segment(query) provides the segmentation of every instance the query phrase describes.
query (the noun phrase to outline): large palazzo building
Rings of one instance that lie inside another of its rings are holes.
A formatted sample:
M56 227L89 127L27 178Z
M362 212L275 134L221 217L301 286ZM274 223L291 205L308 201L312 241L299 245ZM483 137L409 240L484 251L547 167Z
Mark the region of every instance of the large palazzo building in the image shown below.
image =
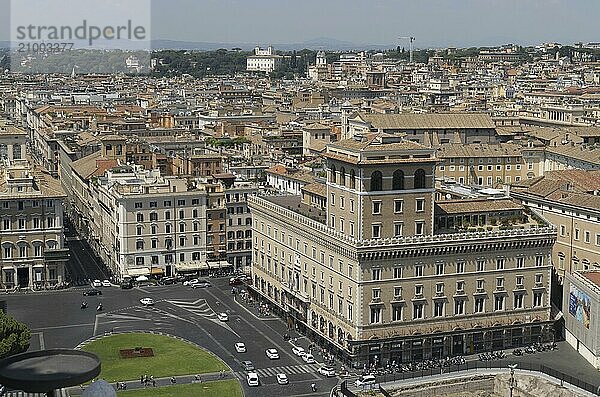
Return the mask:
M536 214L523 211L516 215L519 205L495 206L494 212L486 211L488 202L472 200L464 205L444 205L443 216L438 216L434 196L434 172L437 160L433 150L395 136L380 133L341 141L328 146L326 154L328 173L325 210L313 206L299 196L249 197L253 220L253 292L271 304L287 321L323 345L338 352L354 365L420 360L518 346L552 338L550 305L551 252L557 231ZM445 229L435 230L437 224L443 224Z
M24 288L44 288L63 283L65 279L65 264L69 258L68 250L64 245L63 222L63 201L66 196L59 183L48 174L33 166L25 157L27 133L11 125L3 124L0 119L0 285L1 289Z

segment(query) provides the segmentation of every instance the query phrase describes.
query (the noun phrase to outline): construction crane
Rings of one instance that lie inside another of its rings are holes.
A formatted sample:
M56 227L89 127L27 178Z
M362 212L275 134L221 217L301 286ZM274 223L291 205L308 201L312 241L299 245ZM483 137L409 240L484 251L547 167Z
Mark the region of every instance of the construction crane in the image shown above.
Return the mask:
M399 39L405 39L409 40L409 62L412 63L413 63L413 43L415 39L415 37L409 36L403 36L398 38Z

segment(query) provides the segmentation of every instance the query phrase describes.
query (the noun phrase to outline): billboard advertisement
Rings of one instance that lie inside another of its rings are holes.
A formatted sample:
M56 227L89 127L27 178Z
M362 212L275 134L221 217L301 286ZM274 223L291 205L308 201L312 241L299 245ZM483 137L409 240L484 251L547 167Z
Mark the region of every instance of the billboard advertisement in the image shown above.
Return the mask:
M571 284L570 288L569 303L569 313L572 315L587 328L590 329L591 298L585 293L581 291L577 288Z

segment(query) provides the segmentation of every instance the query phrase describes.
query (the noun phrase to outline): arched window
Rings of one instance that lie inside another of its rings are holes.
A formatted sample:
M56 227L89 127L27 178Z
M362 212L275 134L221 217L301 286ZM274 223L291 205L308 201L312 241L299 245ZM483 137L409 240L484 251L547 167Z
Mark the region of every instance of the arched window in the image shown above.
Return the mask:
M404 172L400 170L396 170L393 174L393 190L403 190L404 188Z
M425 171L423 169L419 169L415 171L414 178L414 188L417 189L421 189L426 187Z
M381 191L382 189L382 174L380 171L376 171L371 174L370 189L370 191Z
M340 185L345 186L345 169L346 168L342 167L340 169Z
M350 174L350 181L349 186L351 189L355 189L355 173L354 169L351 169Z
M330 182L335 183L336 183L336 169L335 165L331 165L330 168Z

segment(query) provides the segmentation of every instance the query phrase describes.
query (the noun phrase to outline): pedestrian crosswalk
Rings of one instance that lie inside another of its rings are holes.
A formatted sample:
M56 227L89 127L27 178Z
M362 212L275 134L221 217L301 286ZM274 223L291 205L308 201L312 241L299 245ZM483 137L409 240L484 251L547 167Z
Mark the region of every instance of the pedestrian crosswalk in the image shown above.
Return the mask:
M45 397L48 395L45 393L29 393L22 391L9 391L3 396L10 397ZM58 397L69 397L69 394L66 389L59 389L61 390L57 390L55 396Z
M186 310L202 317L211 319L216 320L217 316L215 312L208 304L205 299L202 299L191 302L192 301L172 300L167 301L182 309Z
M313 373L317 371L320 365L315 363L316 364L291 365L257 369L255 372L261 377L266 377L275 376L279 373L284 373L287 375L302 374L309 373ZM246 376L246 372L237 373L244 377Z

